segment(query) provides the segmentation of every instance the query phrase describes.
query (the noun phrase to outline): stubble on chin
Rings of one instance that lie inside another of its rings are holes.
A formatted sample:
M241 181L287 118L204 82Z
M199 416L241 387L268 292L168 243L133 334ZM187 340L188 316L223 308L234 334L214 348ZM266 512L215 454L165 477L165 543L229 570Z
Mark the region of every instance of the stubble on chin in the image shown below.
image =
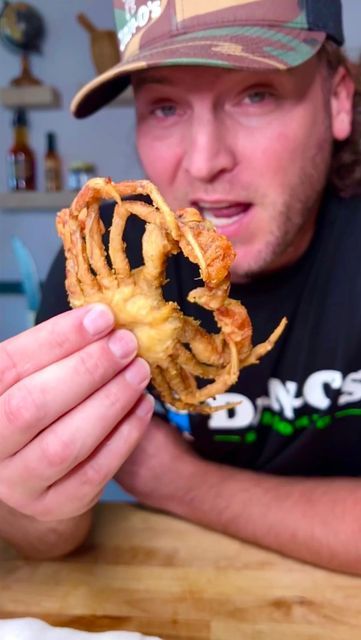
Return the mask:
M237 242L234 243L237 255L231 270L232 282L243 282L251 280L273 270L293 263L302 255L309 245L313 232L323 192L328 179L332 152L332 137L330 120L325 125L323 133L314 145L308 162L303 163L303 170L296 177L293 183L289 185L286 196L280 201L276 203L268 202L264 208L265 213L273 223L271 227L267 225L266 237L262 238L252 247L242 249L242 246L237 247Z

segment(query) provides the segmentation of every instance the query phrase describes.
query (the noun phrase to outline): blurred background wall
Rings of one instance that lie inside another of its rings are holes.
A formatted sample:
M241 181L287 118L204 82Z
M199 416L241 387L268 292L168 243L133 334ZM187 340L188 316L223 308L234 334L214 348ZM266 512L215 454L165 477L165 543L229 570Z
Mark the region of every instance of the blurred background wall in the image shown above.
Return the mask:
M28 0L41 13L46 23L46 37L41 55L31 56L32 72L47 85L56 87L60 94L61 101L60 108L28 110L30 142L38 161L38 189L44 190L43 161L46 131L57 132L59 150L63 163L65 177L68 165L75 161L87 161L95 163L98 175L108 175L118 180L142 177L142 171L137 159L134 141L134 115L132 106L121 106L106 108L86 120L78 121L69 114L69 104L76 91L96 74L91 57L89 36L78 23L76 17L79 12L84 12L99 29L114 28L112 0ZM0 209L0 281L19 281L19 274L10 243L11 235L16 234L25 242L35 259L39 275L43 279L60 244L54 228L55 211L8 212ZM0 299L0 341L25 329L27 321L26 303L23 295L1 294ZM360 0L343 0L347 49L352 57L358 57L361 46L360 20L361 8ZM12 141L11 111L0 105L0 192L7 191L5 155ZM7 86L12 78L19 74L19 57L10 52L0 42L0 87Z
M132 106L120 106L102 109L98 114L82 121L74 120L69 111L69 105L73 96L80 87L96 75L91 56L89 35L79 24L76 17L82 11L100 29L114 29L112 0L49 0L29 0L30 4L42 13L46 26L46 34L41 55L31 55L31 66L33 74L45 84L56 88L60 95L60 108L27 109L31 146L37 158L38 190L44 190L43 158L45 147L45 136L47 131L56 131L59 150L62 159L65 177L67 168L73 161L89 161L96 165L98 175L110 176L118 180L142 177L142 172L137 160L134 142L134 115ZM25 242L34 256L40 277L44 278L57 249L60 245L54 227L55 211L36 212L6 211L0 209L0 281L20 280L9 239L14 233ZM26 304L23 296L1 294L0 299L0 340L17 333L26 326ZM0 192L7 191L5 154L12 141L12 111L0 105ZM0 44L0 87L5 87L20 71L20 58Z

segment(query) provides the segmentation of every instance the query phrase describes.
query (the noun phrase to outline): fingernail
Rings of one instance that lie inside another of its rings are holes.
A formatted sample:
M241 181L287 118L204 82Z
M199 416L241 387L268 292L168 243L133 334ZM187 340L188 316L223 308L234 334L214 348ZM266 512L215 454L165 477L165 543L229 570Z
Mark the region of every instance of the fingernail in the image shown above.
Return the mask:
M138 346L137 341L135 337L131 332L124 330L117 330L113 332L108 341L109 348L116 357L120 359L124 359L129 358L136 355L137 350Z
M149 394L146 394L141 400L138 404L136 408L136 414L142 417L146 417L151 416L154 410L155 402L154 398Z
M132 385L137 386L145 386L149 382L150 378L150 368L148 364L145 360L141 358L136 358L124 371L124 376Z
M83 320L83 325L88 333L92 336L100 335L109 330L113 327L114 323L114 317L112 312L110 308L105 305L101 304L96 304L91 307L90 311L86 314Z

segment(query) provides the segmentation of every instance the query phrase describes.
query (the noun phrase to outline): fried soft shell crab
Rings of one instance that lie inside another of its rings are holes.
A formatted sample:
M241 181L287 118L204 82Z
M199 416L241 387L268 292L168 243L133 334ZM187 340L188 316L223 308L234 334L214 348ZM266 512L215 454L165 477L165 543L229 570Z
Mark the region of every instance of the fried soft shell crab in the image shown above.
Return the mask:
M230 283L229 270L235 256L231 243L193 208L181 209L173 213L152 182L144 180L114 183L110 178L93 178L86 183L69 208L61 210L57 216L57 230L63 242L66 260L66 287L70 305L76 307L95 302L103 302L112 308L117 326L131 330L138 340L139 353L151 366L152 383L163 401L176 409L208 414L224 407L207 404L207 400L224 391L237 381L240 369L255 363L272 348L284 329L286 322L284 318L265 343L252 347L252 324L245 308L239 301L228 298ZM187 298L212 312L220 333L208 334L194 318L185 316L176 303L164 301L162 289L168 256L180 252L199 267L204 286L193 289ZM131 270L127 257L123 234L127 219L132 213L146 222L142 240L143 266ZM107 251L104 246L102 238L104 227L99 216L99 207L102 200L114 200L115 204ZM136 195L149 196L152 205L140 201L124 199ZM211 381L200 388L198 379Z

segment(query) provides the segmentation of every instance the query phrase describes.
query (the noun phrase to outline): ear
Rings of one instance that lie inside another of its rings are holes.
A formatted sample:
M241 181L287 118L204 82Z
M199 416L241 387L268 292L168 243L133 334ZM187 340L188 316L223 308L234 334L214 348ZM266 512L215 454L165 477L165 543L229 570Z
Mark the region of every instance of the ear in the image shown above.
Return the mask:
M332 131L335 140L342 141L348 138L352 131L353 111L353 102L355 91L355 84L350 74L344 66L339 67L334 76L332 82L331 104L332 126Z

